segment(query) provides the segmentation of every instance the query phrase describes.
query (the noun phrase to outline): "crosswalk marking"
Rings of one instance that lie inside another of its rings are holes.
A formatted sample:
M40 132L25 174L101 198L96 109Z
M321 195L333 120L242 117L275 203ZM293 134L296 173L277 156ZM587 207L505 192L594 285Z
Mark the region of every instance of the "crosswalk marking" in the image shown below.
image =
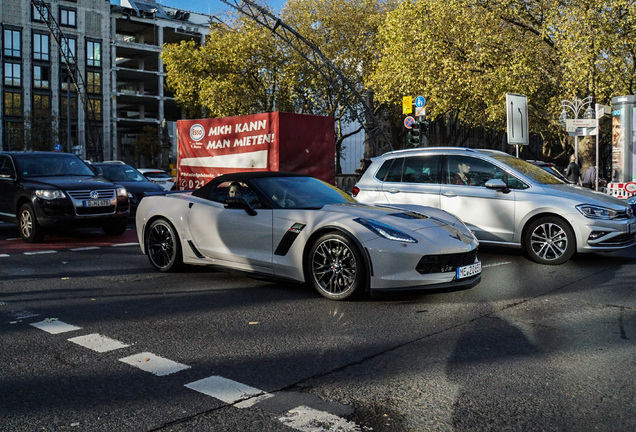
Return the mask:
M360 427L354 423L346 420L342 418L326 412L316 410L305 406L300 406L288 411L285 416L278 418L285 425L303 432L325 432L329 431L348 432L361 432Z
M224 378L220 376L212 376L184 385L186 387L207 395L218 399L229 404L233 404L237 402L242 401L237 407L242 408L247 408L263 400L273 396L263 391L232 380Z
M70 341L79 345L101 353L123 348L130 346L130 345L121 342L96 333L83 336L80 336L68 339Z
M158 376L163 376L172 374L191 367L165 358L164 358L148 352L145 352L120 359L118 360Z
M35 323L31 323L30 325L52 334L57 334L72 331L80 330L82 328L75 326L56 320L45 320L40 322Z

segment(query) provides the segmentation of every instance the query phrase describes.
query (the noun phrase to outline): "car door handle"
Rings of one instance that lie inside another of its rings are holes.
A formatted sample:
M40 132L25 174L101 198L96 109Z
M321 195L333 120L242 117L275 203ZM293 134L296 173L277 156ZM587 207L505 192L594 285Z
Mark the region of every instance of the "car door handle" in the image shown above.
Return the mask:
M458 195L453 192L446 192L442 194L445 196L448 197L455 197Z
M396 193L401 192L397 189L395 188L391 188L387 190L386 191L393 194Z

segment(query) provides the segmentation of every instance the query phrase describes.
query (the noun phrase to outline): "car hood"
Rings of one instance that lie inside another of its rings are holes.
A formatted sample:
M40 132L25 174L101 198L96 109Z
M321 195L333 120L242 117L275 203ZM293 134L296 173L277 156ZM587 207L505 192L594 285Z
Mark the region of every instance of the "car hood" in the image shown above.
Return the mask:
M95 177L85 176L53 176L49 177L28 178L24 180L34 187L55 188L65 190L80 190L107 189L113 189L114 185L109 181Z
M582 204L588 204L599 205L613 208L617 210L623 209L630 206L625 201L600 192L597 192L590 189L572 185L561 184L557 185L542 185L545 191L551 195L565 199L575 200Z
M113 182L113 183L124 186L126 190L135 194L139 193L150 192L155 192L164 191L164 189L156 184L149 181L148 182L120 181Z

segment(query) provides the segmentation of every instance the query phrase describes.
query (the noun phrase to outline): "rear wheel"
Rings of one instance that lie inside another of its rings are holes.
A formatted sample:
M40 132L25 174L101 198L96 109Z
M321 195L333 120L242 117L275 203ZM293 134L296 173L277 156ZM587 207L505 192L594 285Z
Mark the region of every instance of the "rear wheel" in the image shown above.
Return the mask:
M146 242L149 260L156 269L163 272L168 272L175 271L182 267L183 262L181 249L178 235L172 225L165 219L158 219L153 222L148 229L146 238Z
M362 256L357 246L347 237L338 233L329 233L318 238L310 250L307 265L308 274L312 284L324 297L334 300L343 300L352 298L360 292L365 282L365 268Z
M576 241L574 232L568 223L564 220L557 217L550 216L538 219L529 226L526 232L524 241L526 251L534 261L542 264L555 265L561 264L569 260L574 254L576 250Z
M38 222L32 205L27 203L20 208L19 221L20 234L23 240L28 243L38 243L42 242L45 236L45 229Z

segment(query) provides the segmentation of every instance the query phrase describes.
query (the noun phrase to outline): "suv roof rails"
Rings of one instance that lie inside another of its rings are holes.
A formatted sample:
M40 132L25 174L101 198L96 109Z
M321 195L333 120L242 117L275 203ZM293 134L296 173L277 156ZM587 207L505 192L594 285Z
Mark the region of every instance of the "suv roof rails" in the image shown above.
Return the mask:
M425 151L440 151L438 150L447 151L462 151L475 152L479 151L476 149L461 147L424 147L422 148L418 148L404 149L396 150L386 153L387 154L406 153L410 152Z

